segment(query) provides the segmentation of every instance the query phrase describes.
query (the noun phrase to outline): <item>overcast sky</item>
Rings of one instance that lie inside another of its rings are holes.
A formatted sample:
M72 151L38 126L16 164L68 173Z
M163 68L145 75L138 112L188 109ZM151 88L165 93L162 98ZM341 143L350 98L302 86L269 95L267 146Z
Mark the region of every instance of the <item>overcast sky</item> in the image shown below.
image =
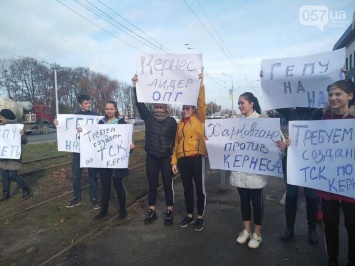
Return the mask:
M267 59L300 56L331 51L334 45L351 23L355 5L354 0L332 1L289 1L273 0L269 1L203 0L60 0L0 0L0 57L19 56L28 56L49 62L71 67L87 67L96 72L100 72L120 81L130 83L135 71L136 55L141 52L150 53L166 52L175 54L198 53L202 52L205 70L206 100L216 102L226 108L231 108L228 92L233 81L234 89L234 109L237 110L238 95L246 91L251 91L261 98L259 75L261 59ZM89 7L102 17L97 16L82 6ZM311 21L310 14L315 14L319 17ZM309 4L322 7L311 8ZM188 50L186 43L192 44ZM230 76L222 76L225 72Z

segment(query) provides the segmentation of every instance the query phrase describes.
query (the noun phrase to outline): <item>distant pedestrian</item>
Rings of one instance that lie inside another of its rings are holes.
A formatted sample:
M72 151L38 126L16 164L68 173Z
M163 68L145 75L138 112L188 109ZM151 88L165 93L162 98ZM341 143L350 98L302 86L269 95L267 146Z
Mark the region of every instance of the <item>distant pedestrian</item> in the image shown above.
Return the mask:
M204 128L206 117L206 111L207 107L205 99L205 88L203 84L203 73L199 75L200 81L200 88L197 102L197 106L185 105L183 107L183 117L178 125L176 136L175 146L171 163L173 173L177 175L180 171L182 183L184 188L185 201L187 216L180 222L179 227L184 228L190 224L194 223L194 231L201 231L204 227L204 215L206 203L205 178L205 157L207 153L205 141L204 142L205 135ZM194 222L194 184L195 186L197 201L197 218Z
M10 184L11 180L16 181L23 191L21 199L24 200L28 198L32 195L32 192L25 181L22 177L18 175L18 170L22 168L22 151L19 159L0 159L0 164L2 180L3 195L0 201L4 201L10 199ZM0 121L1 125L0 126L8 123L8 121L12 121L16 120L16 116L11 110L7 109L2 109L0 112ZM21 144L23 145L27 144L28 140L26 135L23 129L20 130L21 138Z
M101 211L95 216L95 219L102 219L108 215L108 211L109 203L111 195L111 183L113 183L114 188L115 188L119 205L119 210L117 218L119 220L123 219L127 216L126 203L126 192L123 183L123 178L129 175L128 168L99 168L98 171L100 176L102 191ZM119 115L116 102L112 101L108 101L105 105L105 117L99 121L99 124L127 124L123 118L119 118ZM130 149L133 150L134 148L134 144L131 144Z
M82 187L81 178L82 168L80 168L80 153L75 153L75 151L72 155L72 170L73 192L73 198L65 207L70 208L81 205L82 193ZM97 172L95 168L88 168L89 180L89 193L91 201L92 207L95 209L100 209L100 206L97 200L97 193L98 189L97 180ZM85 94L80 94L77 99L79 109L73 114L80 115L85 115L98 116L97 112L91 111L91 100L89 95ZM55 119L53 123L54 125L58 125L58 121Z
M262 242L261 232L263 213L264 215L263 193L263 189L267 183L267 176L263 175L233 171L231 171L230 180L231 185L236 186L240 197L240 203L244 228L242 232L239 235L236 241L240 244L245 244L249 239L248 247L254 249L259 247ZM261 109L257 98L251 92L246 92L241 94L238 101L238 106L241 113L245 118L268 118L267 114L261 114ZM282 140L277 143L280 148L285 148L285 144ZM254 220L254 233L252 233L251 222L252 213Z
M136 88L134 87L135 102L138 111L141 117L145 122L145 150L147 154L146 157L146 173L149 185L148 196L148 211L144 223L147 225L154 223L158 218L156 212L157 189L159 182L159 172L161 173L165 196L166 207L164 224L170 227L173 223L173 211L174 199L173 184L171 166L171 160L172 152L174 147L177 124L174 118L168 115L167 104L155 103L152 112L150 112L144 103L138 102L136 92ZM136 74L132 79L134 86L138 80L138 76Z

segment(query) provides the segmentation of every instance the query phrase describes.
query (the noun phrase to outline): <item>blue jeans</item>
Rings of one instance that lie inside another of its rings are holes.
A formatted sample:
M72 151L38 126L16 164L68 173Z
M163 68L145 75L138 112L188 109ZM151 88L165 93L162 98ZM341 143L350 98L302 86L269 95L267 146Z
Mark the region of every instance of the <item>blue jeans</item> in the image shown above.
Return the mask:
M77 200L81 200L81 191L82 193L81 186L82 188L81 180L81 176L82 168L80 168L80 153L73 153L72 158L72 172L73 184L74 196ZM97 199L97 192L98 188L97 181L97 175L96 177L97 172L95 168L88 168L88 171L90 183L89 188L90 198L91 200L96 199Z
M10 181L12 180L18 183L21 188L23 188L27 187L27 185L25 181L22 177L17 174L18 171L16 170L5 170L1 169L2 181L3 191L10 191Z

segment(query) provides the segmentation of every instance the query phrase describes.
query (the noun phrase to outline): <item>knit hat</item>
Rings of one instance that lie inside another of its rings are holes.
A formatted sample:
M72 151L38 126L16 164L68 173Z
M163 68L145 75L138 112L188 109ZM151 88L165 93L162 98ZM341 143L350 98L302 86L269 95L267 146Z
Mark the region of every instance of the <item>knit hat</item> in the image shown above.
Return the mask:
M16 119L16 116L11 110L7 109L2 109L0 112L0 116L1 116L9 120L12 120Z

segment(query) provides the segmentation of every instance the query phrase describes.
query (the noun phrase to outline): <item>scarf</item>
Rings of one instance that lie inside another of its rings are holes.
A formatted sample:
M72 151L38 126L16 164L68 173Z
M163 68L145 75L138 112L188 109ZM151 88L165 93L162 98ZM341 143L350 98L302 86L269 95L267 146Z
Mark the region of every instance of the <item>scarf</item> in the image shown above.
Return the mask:
M169 115L167 111L163 112L159 111L153 111L152 113L155 118L159 121L162 121L166 119Z
M104 119L100 119L105 123L103 124L117 124L119 119L117 118L116 118L113 120L109 122L107 122L106 118L102 118Z

